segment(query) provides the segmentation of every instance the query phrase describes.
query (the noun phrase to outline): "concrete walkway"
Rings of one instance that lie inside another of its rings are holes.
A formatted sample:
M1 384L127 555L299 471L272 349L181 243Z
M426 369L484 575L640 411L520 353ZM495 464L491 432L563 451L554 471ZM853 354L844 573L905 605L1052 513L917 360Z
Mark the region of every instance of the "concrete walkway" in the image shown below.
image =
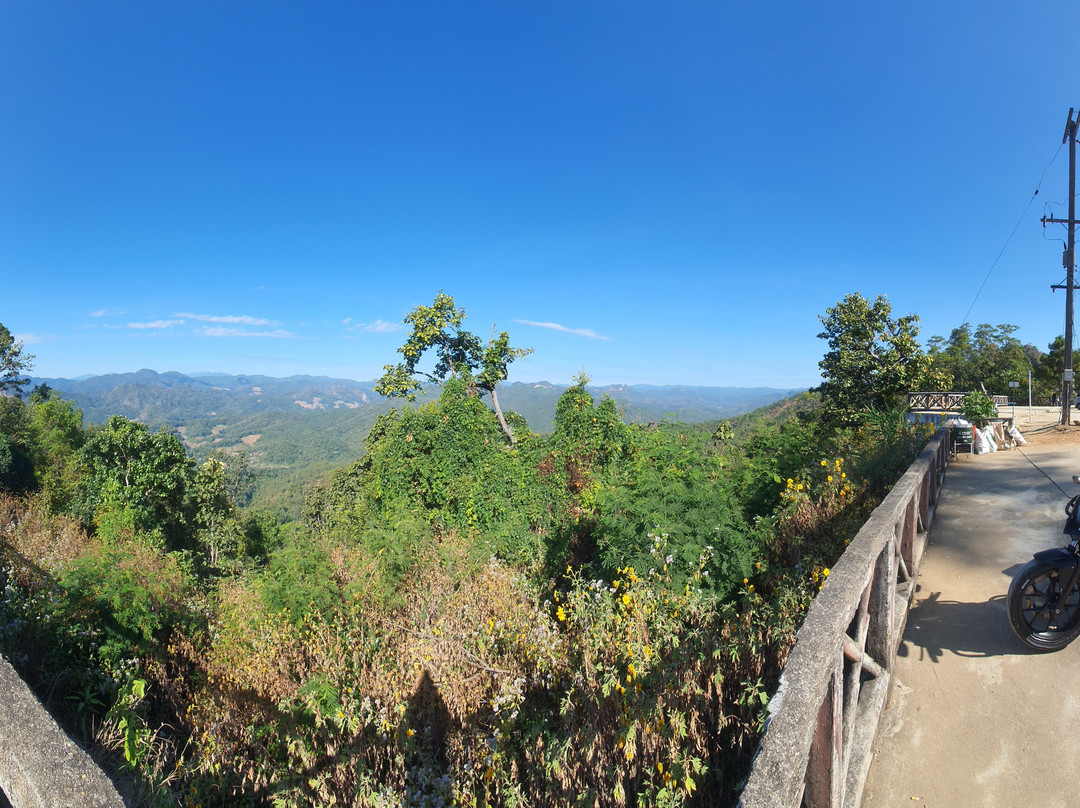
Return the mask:
M1054 654L1028 652L1011 631L1004 601L1012 576L1038 550L1063 545L1064 503L1080 489L1070 479L1080 472L1080 444L1031 446L979 456L960 456L950 465L921 567L918 591L896 662L892 691L864 796L865 807L906 806L1006 808L1033 804L1048 808L1080 805L1080 786L1069 780L1076 737L1080 736L1080 641ZM1038 427L1027 420L1027 408L1017 407L1016 420L1021 431Z

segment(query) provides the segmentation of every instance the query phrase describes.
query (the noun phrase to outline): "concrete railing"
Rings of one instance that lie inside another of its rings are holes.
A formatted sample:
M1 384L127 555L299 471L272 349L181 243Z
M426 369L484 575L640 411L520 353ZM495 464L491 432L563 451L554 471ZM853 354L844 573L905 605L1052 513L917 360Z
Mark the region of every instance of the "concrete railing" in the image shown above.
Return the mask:
M962 392L919 392L907 394L909 411L925 411L960 412L966 393ZM994 404L1003 405L1010 403L1008 396L993 395L989 397Z
M777 692L769 706L770 717L739 805L743 808L859 808L880 721L886 703L894 662L916 586L918 569L949 456L950 428L941 429L858 532L812 603L784 669Z
M123 808L124 803L112 783L85 752L76 745L56 723L7 661L0 656L0 787L14 808Z

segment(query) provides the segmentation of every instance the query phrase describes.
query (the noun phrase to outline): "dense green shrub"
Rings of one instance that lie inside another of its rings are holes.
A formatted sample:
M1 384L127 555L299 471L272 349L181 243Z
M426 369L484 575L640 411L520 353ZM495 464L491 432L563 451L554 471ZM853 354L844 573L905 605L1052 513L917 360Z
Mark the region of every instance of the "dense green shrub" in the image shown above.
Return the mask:
M981 423L997 417L997 408L989 396L975 389L964 396L961 411L965 419L973 423Z
M301 621L304 615L312 613L330 614L340 601L340 592L334 578L334 573L328 549L323 543L302 534L271 554L268 567L258 581L265 609L270 613L284 613L294 621Z
M534 566L544 556L536 538L556 517L561 495L561 481L545 474L542 444L525 433L514 448L508 447L495 417L462 379L447 380L439 401L382 415L369 436L366 455L352 467L341 472L309 502L305 518L314 529L350 537L351 541L380 540L384 526L399 524L410 514L427 522L435 531L454 530L473 537L488 552Z
M620 567L631 565L640 570L655 568L658 562L653 555L655 538L662 530L668 549L665 556L676 586L685 584L685 570L702 569L701 587L723 599L733 593L749 573L758 553L757 540L742 516L741 506L727 476L725 459L706 451L707 436L674 427L640 433L632 458L614 468L597 491L597 543L603 571L609 577Z
M114 647L110 652L118 658L137 653L164 639L174 628L183 625L187 615L186 600L192 585L190 573L177 554L166 555L135 540L122 543L94 545L63 571L59 583L66 592L74 610L104 626Z
M24 448L4 434L0 434L0 491L15 494L21 494L31 490L34 484L34 470L32 462Z
M744 519L751 524L760 519L767 519L780 506L782 489L776 485L776 479L794 477L824 455L832 453L830 434L822 429L819 410L809 409L777 422L767 421L762 423L739 443L723 450L728 462L724 476L740 503Z

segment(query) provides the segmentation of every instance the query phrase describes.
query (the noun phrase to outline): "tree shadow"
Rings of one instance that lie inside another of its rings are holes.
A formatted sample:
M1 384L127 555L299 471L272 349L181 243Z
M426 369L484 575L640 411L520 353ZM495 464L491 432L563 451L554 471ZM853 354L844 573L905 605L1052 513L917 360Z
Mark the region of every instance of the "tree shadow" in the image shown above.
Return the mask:
M421 804L430 797L433 805L450 794L448 740L459 728L429 671L425 668L407 702L408 725L414 729L411 748L406 757L406 796L408 804ZM321 754L308 766L291 770L257 787L245 790L242 786L232 794L236 805L247 800L254 805L270 804L285 790L298 787L313 804L323 797L305 786L352 759L354 765L371 749L369 740L358 735L334 754ZM275 726L278 732L288 733L295 725L298 715L249 688L228 688L228 694L237 706L245 703L253 715L259 710L269 726ZM384 740L380 743L395 744L394 740Z
M429 671L425 668L412 695L408 699L409 714L413 717L413 723L419 728L415 737L417 751L421 759L428 761L442 772L447 770L449 763L446 746L448 736L452 730L453 719L440 692Z

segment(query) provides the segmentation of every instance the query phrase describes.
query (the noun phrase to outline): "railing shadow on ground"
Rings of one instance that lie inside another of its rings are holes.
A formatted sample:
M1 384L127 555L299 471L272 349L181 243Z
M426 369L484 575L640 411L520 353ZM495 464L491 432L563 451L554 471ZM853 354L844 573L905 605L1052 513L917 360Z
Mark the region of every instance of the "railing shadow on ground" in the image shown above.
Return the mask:
M770 717L740 802L741 808L837 808L860 805L880 721L885 706L894 663L916 589L919 565L950 455L951 428L942 427L856 535L811 606L783 672L777 693L770 704Z
M932 592L909 611L909 623L903 639L897 649L897 657L907 657L915 653L936 663L947 653L962 657L981 658L1022 654L1026 649L1008 627L1006 595L995 595L985 602L968 603L941 599L941 592ZM987 626L999 626L1001 630L987 631Z

